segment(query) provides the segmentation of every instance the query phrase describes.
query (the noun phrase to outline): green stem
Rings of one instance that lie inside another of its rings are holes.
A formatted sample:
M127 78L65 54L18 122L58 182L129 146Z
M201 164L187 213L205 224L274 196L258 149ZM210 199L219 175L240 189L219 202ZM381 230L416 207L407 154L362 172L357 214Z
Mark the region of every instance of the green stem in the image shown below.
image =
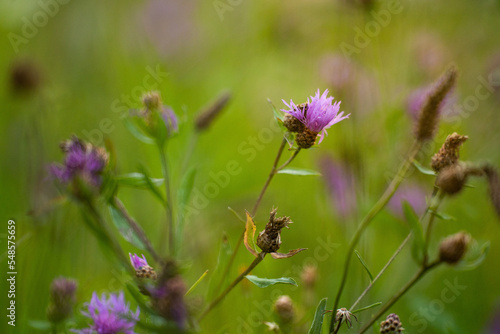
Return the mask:
M399 292L394 295L372 318L368 323L367 322L357 334L361 334L367 331L373 324L379 318L395 303L412 287L430 270L441 263L437 261L431 264L421 267L417 273L411 278L409 282L401 288Z
M401 165L396 175L381 197L364 218L359 225L349 245L344 265L343 273L338 291L334 303L333 311L336 312L344 288L346 283L351 258L355 248L362 234L376 215L382 210L396 191L403 180L412 163L413 160L420 150L421 146L421 142L415 142L412 146L408 157ZM332 317L330 324L330 333L335 333L335 317Z
M431 199L431 203L426 212L430 213L429 221L427 225L427 227L425 239L425 250L424 257L423 261L424 265L427 265L429 256L428 255L428 250L430 242L433 224L435 216L434 212L436 212L440 205L444 197L444 193L443 193L439 191L435 191L432 198Z
M162 168L162 172L165 182L166 199L165 208L167 216L167 224L169 229L168 233L169 247L169 252L170 256L173 256L175 251L175 240L174 236L175 236L173 216L173 210L171 193L170 188L170 180L169 176L168 163L164 148L159 145L160 156Z
M199 316L198 321L200 321L228 294L235 286L263 260L266 254L266 253L262 252L258 254L258 255L246 270L237 277L219 296L210 303L203 313Z

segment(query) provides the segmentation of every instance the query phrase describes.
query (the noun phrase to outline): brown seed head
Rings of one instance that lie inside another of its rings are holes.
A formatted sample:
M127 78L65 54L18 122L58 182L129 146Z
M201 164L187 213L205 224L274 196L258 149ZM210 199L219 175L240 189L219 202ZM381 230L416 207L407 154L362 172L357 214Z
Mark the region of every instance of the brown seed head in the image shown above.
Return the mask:
M452 66L438 79L424 104L420 113L416 130L416 136L417 140L423 142L432 139L438 124L439 118L439 109L440 105L448 93L455 85L458 73L456 67Z
M466 252L471 239L469 234L465 232L460 232L453 235L449 236L442 241L439 248L439 255L440 261L450 264L455 264L462 259Z
M386 320L382 321L380 324L380 333L391 334L401 333L404 329L402 326L401 322L397 314L392 313L387 316Z
M195 129L200 132L206 130L213 122L217 117L224 109L232 97L230 92L224 92L218 96L215 102L214 102L199 113L195 120Z
M459 147L469 138L466 136L460 135L455 132L447 137L443 145L440 149L439 152L434 155L432 159L431 166L434 171L439 172L443 169L447 167L457 163L459 160Z
M293 321L295 317L295 311L294 306L292 300L289 296L285 295L283 295L279 297L278 298L274 304L274 309L277 314L282 321L286 323L289 323Z
M266 225L265 230L259 233L256 244L264 252L269 253L273 253L277 251L280 247L281 243L281 229L288 226L291 222L290 217L285 216L276 218L277 209L273 209L270 214L270 220Z

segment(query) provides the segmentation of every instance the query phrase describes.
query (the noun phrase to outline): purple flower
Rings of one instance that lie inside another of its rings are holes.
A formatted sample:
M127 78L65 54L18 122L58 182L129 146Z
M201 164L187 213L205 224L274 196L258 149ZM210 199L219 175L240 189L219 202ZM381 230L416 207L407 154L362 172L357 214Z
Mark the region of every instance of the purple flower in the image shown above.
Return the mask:
M319 161L321 172L326 182L326 185L331 195L333 204L334 204L339 214L342 218L346 218L356 211L356 198L354 177L345 164L340 163L335 161L331 158L325 156Z
M73 330L73 332L81 334L113 334L117 333L136 334L133 330L136 322L139 320L139 309L138 307L135 313L129 310L129 304L125 304L123 292L121 291L119 295L110 293L107 299L104 293L100 300L96 293L94 292L90 303L87 302L88 312L82 311L83 314L93 320L93 324L88 328L80 330Z
M433 84L427 86L418 88L411 92L407 99L407 110L410 115L415 121L419 119L419 114L429 95L433 90ZM456 101L456 96L453 92L453 90L450 90L443 100L439 107L439 111L438 112L444 116L449 116L453 115L455 111L453 107Z
M162 282L160 281L157 287L150 290L153 306L160 315L166 319L174 321L180 329L184 329L186 325L187 315L187 309L184 300L184 296L186 292L186 287L184 282L180 276L176 275Z
M139 270L143 267L148 265L147 261L144 255L142 255L142 258L138 257L137 254L131 255L133 254L129 253L129 256L132 264L135 270Z
M289 105L283 100L284 104L290 109L282 109L282 111L293 116L306 126L305 127L315 134L320 134L320 144L323 139L325 134L327 134L326 129L339 122L349 117L350 114L344 117L342 112L339 113L340 101L338 101L332 104L334 97L327 97L328 89L320 96L319 88L315 96L311 96L307 101L307 108L303 108L299 107L291 100Z
M93 187L98 188L101 186L102 180L102 175L108 159L107 154L104 150L95 147L90 144L85 143L76 137L74 137L69 140L61 144L61 149L66 155L64 165L56 164L51 165L50 171L59 181L67 185L77 178L84 180Z
M404 215L402 207L402 203L405 201L409 203L410 205L419 216L424 213L427 206L425 198L425 193L423 189L418 186L414 185L407 185L399 188L389 202L388 207L391 212L397 216L402 218Z
M64 277L60 277L53 280L51 285L50 292L50 303L47 310L47 316L49 320L54 323L57 323L62 321L69 317L73 312L73 307L76 301L76 293L77 285L75 281Z
M164 105L161 109L161 113L160 114L165 124L167 131L168 136L172 136L173 134L178 132L178 120L176 115L173 110L169 107Z

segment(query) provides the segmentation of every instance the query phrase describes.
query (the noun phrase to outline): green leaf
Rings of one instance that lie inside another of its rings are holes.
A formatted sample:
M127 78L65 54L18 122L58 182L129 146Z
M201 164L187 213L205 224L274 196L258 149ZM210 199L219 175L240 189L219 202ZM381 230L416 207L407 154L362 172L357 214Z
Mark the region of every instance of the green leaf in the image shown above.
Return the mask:
M185 207L188 203L194 186L194 182L197 170L195 169L197 168L190 168L186 173L183 178L181 182L180 187L178 191L178 205L183 212Z
M457 264L454 268L460 271L467 271L472 270L478 267L485 259L489 251L490 247L490 241L486 241L480 246L475 240L470 246L468 251L464 259Z
M118 230L124 239L136 247L142 250L145 250L145 246L140 239L129 225L128 221L126 219L118 209L111 205L108 206L112 220L115 226Z
M413 259L415 260L417 264L421 264L422 262L425 250L425 243L424 234L422 226L418 217L411 206L407 201L403 201L403 211L407 221L408 222L413 233L412 254Z
M151 137L147 134L140 128L136 122L135 122L130 118L125 118L124 117L123 122L125 126L134 137L147 144L154 144L156 143L155 139Z
M274 117L277 121L278 120L282 121L283 117L277 110L276 108L270 99L268 99L268 103L269 103L273 111Z
M321 334L322 326L323 324L324 314L327 302L327 298L323 298L319 303L316 309L316 310L312 324L308 332L308 334Z
M425 167L418 162L419 161L413 160L413 164L422 174L426 175L430 175L434 176L437 175L435 171L426 167Z
M185 296L188 296L197 286L205 277L208 274L209 270L207 269L200 277L188 290L185 294Z
M235 210L230 207L228 207L228 210L235 215L235 217L239 220L244 223L246 223L246 222Z
M382 302L378 302L373 304L372 304L362 308L354 310L355 311L351 311L352 314L364 311L380 305L382 304Z
M439 218L445 221L456 221L456 218L452 216L445 213L441 213L436 211L432 211L432 210L429 212L438 218Z
M281 174L286 174L304 176L312 175L316 176L320 176L322 175L318 172L313 170L307 169L296 168L292 167L288 167L280 170L276 173Z
M261 288L265 288L272 285L279 284L288 284L296 286L298 286L298 285L295 280L289 277L284 277L272 279L264 278L260 278L256 276L252 275L249 275L245 276L248 280L257 286Z
M230 245L227 237L225 232L222 237L221 244L219 250L216 266L211 275L210 284L208 291L207 299L212 300L219 292L221 287L226 285L229 275L225 275L223 278L224 271L227 265L232 254L232 249ZM228 273L230 268L228 268Z
M147 189L159 200L162 205L165 205L166 201L163 195L158 188L153 182L151 182L152 178L150 177L148 172L146 168L142 165L140 165L139 168L140 173L143 175L143 179L147 186Z
M371 283L373 280L373 276L370 271L366 263L361 256L357 250L354 251L359 260L365 269L369 276Z
M49 331L52 326L52 325L49 321L41 320L29 320L29 326L38 330L43 331Z
M150 178L140 173L128 173L130 174L125 174L117 176L116 180L119 185L132 187L137 188L148 188L150 183L156 186L160 186L164 180L161 178Z

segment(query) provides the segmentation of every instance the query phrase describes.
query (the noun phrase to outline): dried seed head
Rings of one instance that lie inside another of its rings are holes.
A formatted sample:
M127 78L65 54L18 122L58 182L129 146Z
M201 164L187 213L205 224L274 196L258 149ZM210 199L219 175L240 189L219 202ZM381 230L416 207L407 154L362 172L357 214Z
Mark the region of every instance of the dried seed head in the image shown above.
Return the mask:
M469 234L465 232L460 232L453 235L449 236L442 241L439 248L439 255L440 261L450 264L455 264L462 259L466 252L471 239Z
M136 270L136 277L141 278L145 278L155 280L157 279L157 274L153 268L151 266L147 265L146 266L142 266L141 268Z
M158 91L153 91L152 92L148 92L143 95L142 100L144 106L149 110L158 110L162 105L161 97Z
M294 306L292 300L289 296L285 295L279 297L278 298L274 304L274 309L276 313L282 321L286 323L292 323L295 317L295 311Z
M399 318L396 314L392 313L387 316L386 320L382 321L380 324L380 333L392 334L401 333L404 329Z
M466 136L460 135L455 132L447 137L444 144L440 149L439 152L434 155L432 159L431 166L434 171L439 172L443 169L447 167L457 163L459 160L459 147L469 138Z
M440 188L445 194L449 195L453 195L459 193L463 188L465 184L468 175L465 167L461 164L455 164L441 170L437 177L435 182L436 186Z
M439 107L447 94L455 85L458 73L456 67L452 66L439 78L424 104L420 113L416 130L416 137L418 141L426 141L432 139L438 124L439 118Z
M487 176L490 190L490 197L492 201L494 207L498 215L500 216L500 178L499 178L497 170L493 167L489 165L483 166L483 170L486 175Z
M195 120L195 129L200 132L206 130L213 122L219 114L223 111L225 107L228 103L231 98L231 92L224 92L218 96L215 102L214 102L199 113Z
M76 299L76 292L77 286L76 281L62 277L60 277L53 280L50 291L50 303L47 309L47 316L49 321L53 323L57 323L62 321L71 316Z
M352 328L352 321L351 316L352 316L357 320L356 316L351 313L350 311L345 308L342 308L337 310L335 318L335 322L341 322L339 323L345 322L349 330L351 326Z
M273 209L270 214L270 220L266 225L265 230L259 233L256 244L264 252L269 253L273 253L277 251L280 247L281 243L281 229L288 226L291 222L290 217L285 216L283 217L276 218L277 209Z
M304 130L296 135L296 142L298 147L305 149L309 148L315 144L316 139L318 135L318 133L312 131L307 128L304 129Z

